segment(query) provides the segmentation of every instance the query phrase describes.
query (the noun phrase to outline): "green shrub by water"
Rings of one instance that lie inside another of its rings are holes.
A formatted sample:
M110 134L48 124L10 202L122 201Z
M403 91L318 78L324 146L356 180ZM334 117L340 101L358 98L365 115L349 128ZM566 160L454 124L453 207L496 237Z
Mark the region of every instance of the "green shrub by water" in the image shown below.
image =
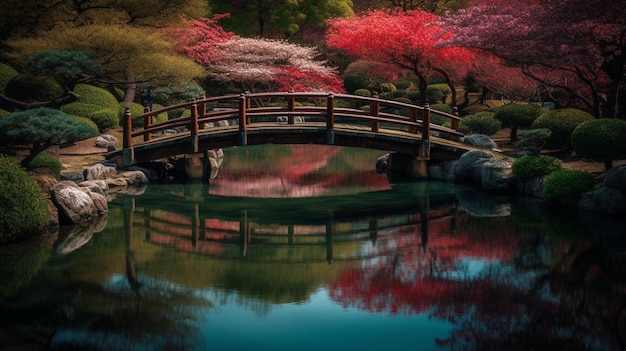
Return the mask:
M5 157L0 157L0 244L2 244L23 239L39 232L42 228L48 216L47 203L42 194L40 189L35 181L27 174L25 170L9 159Z
M27 165L29 171L32 171L38 173L45 173L52 174L56 179L60 179L60 174L63 167L61 161L57 158L50 154L45 152L41 152Z
M582 110L571 108L567 108L549 111L543 114L532 123L531 128L533 129L546 128L550 130L551 134L546 141L546 148L559 149L564 147L567 148L571 148L571 137L574 130L582 123L593 120L595 118L590 114Z
M565 206L572 207L576 206L581 195L584 192L590 191L594 184L593 175L587 172L567 169L560 169L548 175L545 180L543 187L543 193L546 199L557 202Z
M516 159L512 166L513 177L523 179L528 179L534 177L539 177L544 176L561 169L562 163L558 158L546 155L532 155L528 156L523 156Z

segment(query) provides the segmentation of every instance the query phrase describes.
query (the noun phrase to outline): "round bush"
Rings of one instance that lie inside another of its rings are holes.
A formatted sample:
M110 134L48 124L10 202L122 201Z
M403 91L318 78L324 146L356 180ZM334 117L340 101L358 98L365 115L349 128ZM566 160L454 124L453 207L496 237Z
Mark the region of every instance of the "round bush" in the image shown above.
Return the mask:
M547 200L555 201L565 206L571 207L576 206L582 193L590 190L594 184L593 175L587 172L567 169L560 169L548 175L545 180L543 187L543 193Z
M520 128L529 128L535 120L546 110L539 106L534 104L513 104L504 105L497 110L494 115L495 119L500 121L503 128L511 128L510 140L513 141L517 140L517 130Z
M84 103L80 102L72 102L61 107L61 111L70 115L82 117L87 118L92 113L102 109L102 107L97 105Z
M19 74L20 73L10 66L3 63L0 63L0 94L5 94L5 89L10 80L19 75Z
M93 121L88 118L84 117L76 116L73 115L73 116L76 121L91 127L94 131L96 134L98 130L98 126Z
M561 169L562 162L557 158L545 155L534 155L530 156L523 156L515 160L512 166L512 171L515 178L526 179L534 177L542 177L560 169Z
M410 80L398 80L400 81L396 81L394 84L398 90L404 90L408 89L411 85L412 84Z
M87 104L91 104L107 108L116 108L118 104L117 99L108 91L102 88L96 86L85 84L77 84L74 89L74 92L78 94L79 96L78 102Z
M104 131L104 130L117 128L119 125L119 120L117 112L117 109L113 109L107 108L108 109L103 109L91 113L88 118L95 123L100 131Z
M355 94L356 90L361 89L366 89L369 85L369 84L368 80L364 77L360 75L349 75L344 78L343 82L346 92Z
M546 141L546 147L555 149L564 148L571 148L571 137L574 130L581 124L588 121L594 120L594 117L590 114L582 110L570 108L566 108L549 111L543 114L532 123L531 128L534 129L545 128L550 130L551 134Z
M486 111L482 111L475 114L466 116L461 119L459 125L460 130L465 133L473 133L489 135L493 135L501 129L501 122L497 120L493 117L494 113Z
M433 104L438 103L444 103L447 96L452 93L450 87L446 84L441 83L439 84L433 84L428 86L426 90L427 99L429 103Z
M5 87L5 95L14 99L26 102L51 101L63 95L65 92L61 85L53 79L48 77L40 77L24 74L19 74L10 80Z
M354 95L365 97L371 97L372 95L369 89L361 88L354 91Z
M421 102L421 94L419 90L415 89L412 89L407 92L407 98L415 102Z
M601 119L597 119L585 122L579 125L573 132L571 138L572 147L579 156L601 162L604 162L606 166L610 167L613 160L622 159L626 159L626 121L618 119L610 119L605 118Z
M2 230L0 233L0 244L16 241L33 235L42 229L45 222L48 216L47 203L42 194L40 189L35 181L21 168L9 159L4 157L0 157L0 227Z
M45 173L52 174L56 179L60 179L60 173L63 168L62 164L59 159L48 153L42 152L37 155L34 159L30 161L28 165L26 166L28 170L38 173Z

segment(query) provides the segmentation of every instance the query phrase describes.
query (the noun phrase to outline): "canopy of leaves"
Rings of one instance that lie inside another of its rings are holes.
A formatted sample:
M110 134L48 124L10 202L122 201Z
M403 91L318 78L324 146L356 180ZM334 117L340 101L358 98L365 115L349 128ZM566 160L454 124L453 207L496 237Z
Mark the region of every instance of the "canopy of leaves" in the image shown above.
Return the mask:
M565 89L599 117L602 105L606 107L604 113L612 117L614 113L618 83L624 79L626 44L626 8L623 3L598 0L558 0L554 1L500 0L481 0L478 4L447 18L448 25L455 30L455 37L449 43L481 50L523 70L525 74L548 86Z
M362 59L395 65L402 69L410 70L420 78L420 89L422 97L426 96L426 78L433 70L444 76L448 82L453 78L460 79L465 73L473 56L468 50L457 47L449 47L441 48L437 44L449 38L452 33L445 31L438 23L439 17L421 10L404 11L372 11L345 19L341 18L329 20L329 29L326 36L327 42L330 47L344 50L348 54Z

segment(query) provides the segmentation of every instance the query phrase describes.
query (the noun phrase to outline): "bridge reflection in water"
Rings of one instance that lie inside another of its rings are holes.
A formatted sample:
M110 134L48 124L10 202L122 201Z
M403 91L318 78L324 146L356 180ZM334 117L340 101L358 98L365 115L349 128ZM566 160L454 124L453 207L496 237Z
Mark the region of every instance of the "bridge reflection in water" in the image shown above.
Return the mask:
M453 235L456 230L457 217L466 213L457 209L457 200L452 189L432 194L433 182L424 183L424 192L410 194L400 197L398 193L405 193L410 188L401 186L387 190L352 195L272 199L223 197L209 194L207 186L198 185L198 191L193 194L182 192L185 188L164 190L171 194L172 203L152 200L149 192L136 198L124 197L122 204L124 211L124 225L127 236L144 235L147 242L168 246L187 252L224 258L254 260L260 258L266 263L271 256L263 254L268 250L306 250L307 254L280 256L281 263L291 257L298 257L298 262L302 262L302 257L306 257L307 262L361 260L386 254L385 250L362 250L359 243L370 242L375 246L383 242L393 242L393 251L403 251L396 243L403 243L413 248L418 245L427 250L430 236L444 234ZM135 233L134 226L142 228L144 233Z

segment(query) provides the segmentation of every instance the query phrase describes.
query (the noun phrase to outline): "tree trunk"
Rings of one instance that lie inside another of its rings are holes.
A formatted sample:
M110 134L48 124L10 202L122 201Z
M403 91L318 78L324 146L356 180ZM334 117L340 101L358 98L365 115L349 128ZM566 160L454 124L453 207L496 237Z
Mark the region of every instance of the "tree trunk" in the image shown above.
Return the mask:
M440 73L444 78L451 91L451 107L455 107L457 103L457 97L456 90L451 79L449 75L445 70L437 68L434 68L434 70Z

